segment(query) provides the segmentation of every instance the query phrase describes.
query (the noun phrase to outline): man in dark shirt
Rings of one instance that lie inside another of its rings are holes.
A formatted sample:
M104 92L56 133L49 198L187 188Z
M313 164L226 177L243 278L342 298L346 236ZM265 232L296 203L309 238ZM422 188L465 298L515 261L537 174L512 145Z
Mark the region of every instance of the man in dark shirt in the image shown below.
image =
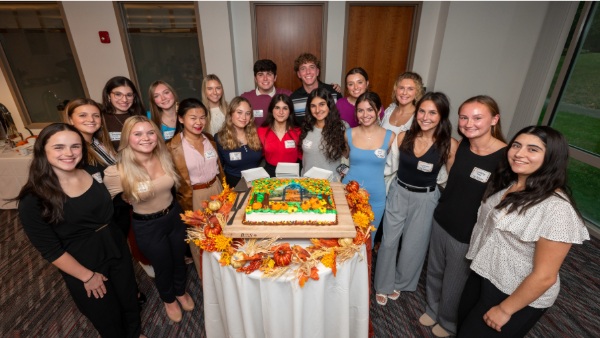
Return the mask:
M319 80L320 70L320 61L313 55L309 53L302 53L294 62L294 69L298 77L302 82L302 86L293 92L290 96L294 105L294 112L299 123L301 123L304 119L307 100L309 93L318 88L325 88L333 96L334 100L341 98L341 94L336 91L335 85L329 85L324 83Z

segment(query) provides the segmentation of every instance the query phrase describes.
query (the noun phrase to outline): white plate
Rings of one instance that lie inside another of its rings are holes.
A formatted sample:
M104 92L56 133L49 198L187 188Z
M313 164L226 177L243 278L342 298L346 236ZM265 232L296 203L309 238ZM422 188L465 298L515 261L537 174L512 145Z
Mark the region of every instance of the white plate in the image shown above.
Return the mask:
M276 175L276 177L284 177L286 178L299 177L299 164L297 163L288 163L280 162L277 166L275 171Z
M270 177L268 173L266 172L264 168L260 167L256 168L241 171L242 177L248 182L250 182L256 179L262 178L266 178Z
M304 175L304 177L314 178L321 179L327 179L329 180L333 174L333 172L332 171L316 167L313 167L307 171Z

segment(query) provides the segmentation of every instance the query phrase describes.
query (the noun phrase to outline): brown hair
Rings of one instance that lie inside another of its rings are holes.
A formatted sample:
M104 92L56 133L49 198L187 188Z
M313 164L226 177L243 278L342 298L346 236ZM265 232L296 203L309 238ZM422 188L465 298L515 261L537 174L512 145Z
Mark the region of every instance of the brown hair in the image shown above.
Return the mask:
M489 96L485 95L478 95L468 99L461 104L458 110L459 115L464 105L470 103L478 103L482 104L488 108L493 118L501 113L498 105L494 99ZM500 115L497 124L491 126L491 133L493 137L505 143L507 141L504 139L501 127ZM463 137L465 137L460 131L458 128L458 133Z

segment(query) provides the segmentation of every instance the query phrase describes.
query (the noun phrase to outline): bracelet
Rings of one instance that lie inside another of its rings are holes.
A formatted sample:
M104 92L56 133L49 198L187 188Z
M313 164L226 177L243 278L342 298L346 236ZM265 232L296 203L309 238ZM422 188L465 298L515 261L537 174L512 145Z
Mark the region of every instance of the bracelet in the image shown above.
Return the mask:
M85 284L89 282L95 275L95 272L93 272L92 276L86 281L83 283Z

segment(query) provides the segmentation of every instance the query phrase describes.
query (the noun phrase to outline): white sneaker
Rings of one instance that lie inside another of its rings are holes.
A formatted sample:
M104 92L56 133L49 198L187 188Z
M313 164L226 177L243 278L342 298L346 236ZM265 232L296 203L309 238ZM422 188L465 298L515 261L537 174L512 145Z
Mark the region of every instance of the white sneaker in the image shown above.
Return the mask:
M153 268L154 267L150 265L146 265L140 262L139 263L141 267L142 267L149 277L154 278L155 278L155 273Z

